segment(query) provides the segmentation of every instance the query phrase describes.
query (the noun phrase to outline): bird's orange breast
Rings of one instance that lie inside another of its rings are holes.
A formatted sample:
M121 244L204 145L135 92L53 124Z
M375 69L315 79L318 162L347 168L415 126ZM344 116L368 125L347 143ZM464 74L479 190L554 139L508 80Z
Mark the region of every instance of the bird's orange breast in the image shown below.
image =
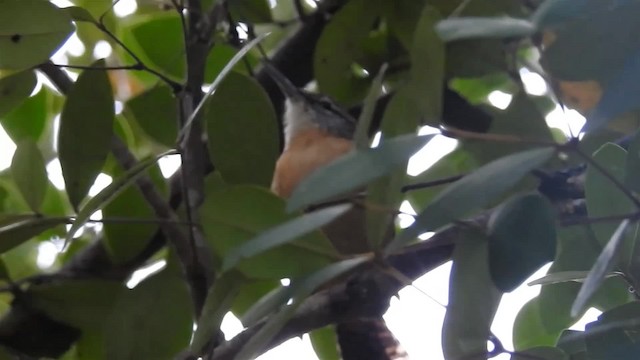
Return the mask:
M350 151L353 147L352 141L337 137L332 136L326 132L318 129L308 129L297 134L291 139L285 150L277 161L273 180L271 188L274 193L284 198L288 198L299 183L317 169L329 163Z

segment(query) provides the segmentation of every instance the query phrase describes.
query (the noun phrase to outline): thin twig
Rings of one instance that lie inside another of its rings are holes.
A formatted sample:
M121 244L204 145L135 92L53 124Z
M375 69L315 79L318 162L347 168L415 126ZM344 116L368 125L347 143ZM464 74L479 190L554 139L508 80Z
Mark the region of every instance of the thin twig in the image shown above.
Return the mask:
M432 181L417 183L413 184L405 185L401 188L401 192L404 193L411 191L443 185L452 183L461 179L466 174L459 174L461 175L456 175L444 178L437 179Z

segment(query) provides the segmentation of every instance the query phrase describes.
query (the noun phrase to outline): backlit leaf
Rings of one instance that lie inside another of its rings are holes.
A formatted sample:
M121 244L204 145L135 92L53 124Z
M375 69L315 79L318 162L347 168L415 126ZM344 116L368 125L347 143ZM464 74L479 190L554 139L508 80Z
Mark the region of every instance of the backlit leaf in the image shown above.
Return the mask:
M2 99L0 102L0 118L24 101L30 95L37 83L37 79L35 73L30 70L20 72L1 78L0 79L0 92Z
M17 148L12 160L11 167L12 176L23 197L29 206L34 212L38 212L45 196L48 185L48 180L43 157L36 143L32 140L26 139L17 144Z

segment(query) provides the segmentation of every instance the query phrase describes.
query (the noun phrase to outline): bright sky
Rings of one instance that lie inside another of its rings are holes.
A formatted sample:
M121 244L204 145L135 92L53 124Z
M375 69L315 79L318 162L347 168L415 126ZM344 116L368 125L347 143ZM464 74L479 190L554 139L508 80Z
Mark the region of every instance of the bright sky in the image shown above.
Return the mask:
M440 342L440 335L445 309L441 304L447 304L448 282L450 262L414 281L414 287L408 287L399 292L399 298L393 298L389 309L385 316L388 325L413 359L443 359ZM513 292L504 296L492 327L493 331L507 349L512 349L511 332L514 319L520 308L530 299L539 293L539 286L531 287L524 285ZM411 159L408 170L410 175L417 175L455 147L456 141L437 135L428 145ZM259 360L281 360L294 359L312 360L317 358L311 347L306 334L302 339L296 338L261 356ZM569 128L576 134L581 127L585 119L574 111L565 111L558 106L547 117L548 124L569 133ZM547 93L547 86L541 76L523 69L521 73L527 92L534 95L543 95ZM75 34L60 51L53 56L55 62L65 63L67 56L77 56L87 51ZM16 147L0 125L0 171L8 167ZM38 264L44 269L52 265L59 249L53 244L45 242L39 248ZM228 339L242 330L242 324L232 315L228 313L223 322L222 327ZM47 165L50 181L61 190L64 186L59 162L55 160ZM504 109L509 105L512 95L495 90L488 98L489 102L497 108ZM119 16L125 16L134 12L137 6L135 0L121 0L114 9ZM137 273L127 285L132 288L145 276L162 268L163 264L159 263ZM177 158L161 160L160 165L164 175L169 177L179 166ZM108 56L112 49L107 42L99 42L94 49L90 49L96 57ZM582 330L585 324L596 319L600 313L592 308L573 328ZM111 182L111 177L101 174L91 191L92 196ZM411 217L400 218L401 226L406 227L413 221ZM541 277L549 267L545 267L532 276L531 280ZM71 6L67 0L56 0L52 1L60 6ZM401 208L406 212L414 212L406 201ZM508 360L509 355L503 355L495 359ZM428 133L434 131L426 128L421 133ZM45 79L39 76L40 82L46 83Z

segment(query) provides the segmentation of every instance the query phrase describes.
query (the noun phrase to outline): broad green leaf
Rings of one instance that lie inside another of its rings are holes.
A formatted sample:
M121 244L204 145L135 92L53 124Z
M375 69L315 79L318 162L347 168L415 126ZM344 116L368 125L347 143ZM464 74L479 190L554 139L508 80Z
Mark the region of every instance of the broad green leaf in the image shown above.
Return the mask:
M433 135L418 136L414 135L406 135L397 137L383 142L376 148L354 151L317 170L299 184L288 201L287 210L293 211L335 196L345 194L382 176L401 166L433 137Z
M280 280L254 280L245 282L242 286L231 308L231 310L236 317L243 318L249 308L265 295L281 286Z
M98 24L98 22L91 14L87 9L77 6L72 6L61 9L67 12L69 16L73 21L80 22L89 22L94 24Z
M37 141L44 131L49 117L47 106L48 98L52 93L43 86L38 93L26 99L19 105L0 117L0 123L12 140L16 143L27 138Z
M393 251L427 231L434 231L452 221L460 218L468 214L472 211L487 205L498 196L511 188L530 171L546 163L555 153L554 148L539 148L517 153L496 160L480 168L449 186L444 190L418 215L414 224L400 233L387 250Z
M278 287L270 291L251 305L240 319L244 327L250 327L255 325L270 314L278 309L285 304L291 299L293 292L293 288L290 286L278 286Z
M362 111L358 119L354 137L354 141L356 148L361 150L369 147L370 143L368 134L373 117L376 103L381 94L384 76L388 66L385 63L378 72L364 101Z
M527 284L528 286L541 285L545 285L568 282L584 282L584 281L589 273L588 271L563 271L549 274L542 277ZM620 275L616 273L610 273L605 275L605 278L611 278Z
M345 260L335 263L297 280L292 281L291 286L292 303L286 306L277 313L270 317L260 329L242 348L234 359L237 360L244 360L253 359L258 355L260 350L278 333L295 311L310 294L323 284L356 268L369 261L369 257L357 257L351 259Z
M174 147L176 142L178 131L177 119L178 113L177 100L172 94L171 90L167 85L159 84L127 101L126 108L144 131L148 135L155 141L168 147Z
M11 277L8 267L7 269L7 265L4 260L0 257L0 281L11 281Z
M205 350L205 346L213 339L216 331L219 331L223 318L229 310L241 287L245 282L244 278L238 274L233 272L228 272L223 274L215 280L214 284L209 290L198 322L198 326L195 332L190 346L192 351L198 354Z
M491 276L495 284L501 291L511 292L543 265L555 259L556 243L555 220L555 210L547 199L536 193L520 195L512 198L503 204L491 215L488 225L489 247L489 264Z
M518 351L538 346L553 346L558 338L562 329L554 331L550 331L543 325L541 316L542 311L539 298L533 298L522 307L516 316L513 327L513 344L516 351Z
M464 17L462 18L450 18L442 21L437 25L436 29L441 38L446 42L465 39L486 38L516 38L530 36L536 31L535 26L527 20L508 17L485 18L481 17Z
M31 70L26 70L1 78L0 79L0 94L2 94L2 100L0 103L0 118L19 105L26 99L27 99L37 84L37 80L35 72Z
M170 150L155 157L152 157L138 163L119 177L93 197L81 208L72 225L68 232L66 240L67 244L72 239L75 234L86 222L92 214L106 206L117 196L125 190L150 167L156 164L159 159L165 156L175 154L176 150Z
M483 354L487 352L487 342L490 336L490 327L502 295L492 282L487 261L488 255L488 242L484 235L467 232L457 243L452 257L453 263L449 283L449 299L442 331L442 342L443 352L446 359L464 359Z
M557 347L568 353L573 355L577 353L586 351L585 335L585 331L570 330L566 330L562 332L560 337L557 342Z
M515 353L511 356L511 360L527 360L531 359L552 360L571 360L570 356L560 349L554 347L548 346L537 347L528 349Z
M261 233L257 236L233 249L225 256L222 267L222 271L228 271L237 265L241 260L256 256L266 251L288 243L300 237L320 228L348 211L352 207L348 204L343 204L314 211L300 216Z
M208 195L201 209L200 214L203 230L216 258L222 259L237 247L259 235L264 231L295 217L284 212L284 201L264 188L244 185L224 187L214 192L206 189ZM335 254L328 240L319 232L313 232L298 240L264 252L257 256L241 261L236 268L250 279L279 279L299 276L310 272L328 264L333 261Z
M112 260L116 263L121 264L129 262L137 256L146 248L154 233L158 231L158 223L152 223L157 217L155 210L148 203L136 185L122 187L123 191L112 197L102 208L104 238L102 239ZM147 172L155 187L162 195L166 195L166 183L159 168L153 163ZM122 176L127 177L121 170L110 174L119 181ZM117 219L130 219L120 223ZM130 182L138 177L134 175ZM140 218L140 222L135 221ZM109 219L116 219L115 221Z
M414 36L416 32L416 26L423 12L426 2L423 0L398 0L394 1L387 1L383 3L386 20L391 31L406 50L410 50L413 44Z
M79 77L69 93L61 115L58 139L58 151L67 193L72 204L76 210L87 193L103 166L110 148L113 132L114 110L114 101L111 87L106 71L85 70ZM105 60L99 60L91 66L98 67L105 67Z
M267 23L272 21L270 5L269 1L265 0L229 0L227 5L229 10L233 16L234 20L238 21L253 23Z
M0 253L3 253L19 245L49 229L67 222L66 218L51 218L35 216L20 216L12 220L8 219L3 220L0 223Z
M11 164L11 171L13 179L25 200L31 209L37 213L44 199L48 185L48 180L43 157L36 143L33 140L27 139L18 143Z
M587 351L590 359L615 360L637 359L640 355L639 336L640 332L640 304L637 302L632 302L603 313L599 316L597 321L590 323L585 326L585 340Z
M604 248L593 266L583 284L577 296L571 309L571 315L575 317L580 313L587 304L591 297L600 286L605 279L606 275L610 273L618 260L618 256L622 249L624 236L630 224L629 220L625 219L620 224L605 247Z
M34 0L0 0L0 44L0 69L23 69L30 68L46 61L49 57L71 34L73 30L73 26L69 17L66 13L48 1Z
M637 193L640 193L640 130L635 132L627 149L627 154L625 158L624 175L624 184L628 189Z
M382 1L378 0L355 0L347 3L334 15L323 31L316 45L314 55L314 71L320 92L331 96L337 101L344 105L351 105L362 99L366 94L369 87L369 81L360 77L353 70L354 61L361 56L363 44L368 37L380 15ZM378 69L368 69L374 72Z
M109 316L116 301L124 289L121 283L116 281L94 280L66 280L61 282L47 283L30 287L28 293L31 303L34 307L43 311L52 318L80 329L100 329Z
M206 115L209 153L215 167L220 172L227 183L236 184L252 184L269 186L273 175L273 171L279 151L279 146L277 120L272 104L263 88L253 79L238 73L231 72L221 84L212 96L206 109Z
M124 292L114 306L111 315L106 321L105 330L107 358L112 359L172 359L179 352L188 346L193 327L192 308L190 297L185 282L177 275L165 269L161 272L146 279L132 290Z
M328 326L323 328L317 329L309 333L311 344L319 360L340 360L341 358L338 349L337 336L333 326Z

